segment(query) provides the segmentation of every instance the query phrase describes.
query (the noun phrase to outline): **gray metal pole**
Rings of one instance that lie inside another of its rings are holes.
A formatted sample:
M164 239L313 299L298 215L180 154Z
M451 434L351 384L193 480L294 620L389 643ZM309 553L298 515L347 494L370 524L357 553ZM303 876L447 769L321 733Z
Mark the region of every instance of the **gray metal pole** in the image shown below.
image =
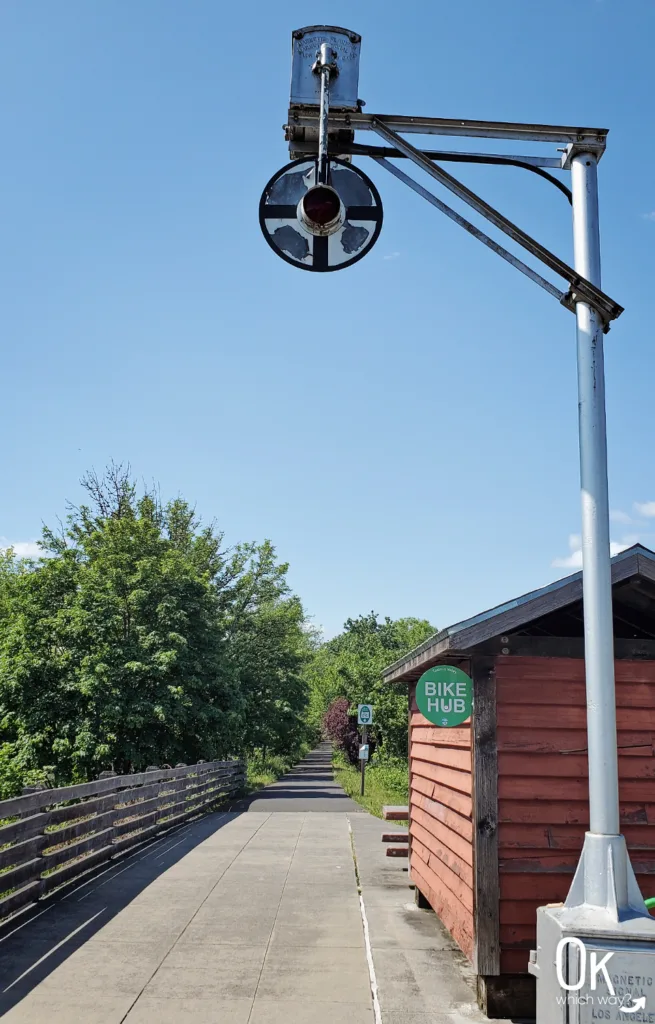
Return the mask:
M631 975L636 969L640 950L648 950L642 962L652 962L655 943L655 926L642 897L620 829L612 603L603 344L603 325L597 311L584 301L576 301L584 614L590 823L576 871L564 904L551 904L538 908L536 949L530 953L529 972L537 978L537 1021L541 1024L606 1017L618 1020L621 1016L594 1004L594 989L601 960L594 963L592 952L587 974L588 947L608 941L606 960L618 953L629 959ZM571 160L575 270L599 288L601 278L596 156L576 151ZM583 1004L570 1003L572 989L583 988ZM563 945L572 940L582 948L563 956ZM611 992L610 975L616 980L617 963L606 977Z
M603 338L603 325L598 313L583 301L576 304L581 496L582 502L582 547L589 780L590 833L617 836L620 832L615 694L612 598L611 583ZM573 203L574 263L575 270L599 288L601 283L600 246L596 156L582 152L571 159Z
M362 797L365 793L365 779L366 761L361 759L361 783L360 794ZM362 728L362 743L365 744L368 742L368 732L367 727L365 724Z
M332 53L331 47L326 43L322 43L320 49L320 77L321 81L320 98L320 112L318 154L319 158L318 169L318 183L326 184L328 177L328 140L329 118L329 88L331 71L330 64Z

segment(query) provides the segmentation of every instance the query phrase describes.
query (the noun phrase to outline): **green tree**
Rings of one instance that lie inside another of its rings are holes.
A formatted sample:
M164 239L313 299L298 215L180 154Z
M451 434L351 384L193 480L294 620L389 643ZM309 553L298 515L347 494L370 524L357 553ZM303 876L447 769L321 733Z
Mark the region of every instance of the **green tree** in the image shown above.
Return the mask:
M89 777L105 766L124 772L152 764L224 755L238 738L241 706L227 655L227 645L218 627L218 602L209 567L212 546L207 531L196 536L193 516L181 500L162 509L150 493L138 499L128 476L116 467L105 480L90 477L85 481L94 506L72 510L59 537L45 529L43 545L49 556L18 576L12 595L12 612L3 629L1 695L5 732L24 754L29 750L34 767L51 767L59 781Z
M58 534L45 528L43 538L44 558L22 563L8 554L0 564L0 777L14 790L31 770L63 783L93 777L104 767L126 772L157 764L225 757L256 745L298 745L305 729L306 686L299 672L308 654L301 603L287 591L286 566L278 564L271 543L241 545L230 551L222 550L223 536L211 526L202 526L191 507L180 498L163 506L153 491L139 496L127 470L113 465L102 478L90 473L84 481L90 504L70 509L66 524Z
M285 754L292 758L300 749L308 734L305 712L308 699L308 688L302 673L315 648L314 632L310 629L300 600L290 592L286 577L289 564L277 562L275 549L269 540L260 545L243 545L235 554L233 592L226 608L231 661L238 675L243 705L242 749L250 753L258 749L264 758L269 754Z
M382 669L415 647L436 631L428 621L411 618L405 618L393 621L388 617L381 621L375 611L354 619L348 619L341 634L321 646L307 668L306 675L310 692L308 712L308 720L313 727L317 727L330 704L339 697L346 697L352 706L361 703L374 703L375 728L374 732L385 754L394 757L407 757L407 688L390 686L382 683Z
M308 702L308 687L301 671L311 656L311 639L306 633L304 612L298 597L281 597L265 602L244 622L235 639L234 651L245 704L244 747L249 752L259 749L263 756L287 754L292 755L299 750L307 735L304 713Z

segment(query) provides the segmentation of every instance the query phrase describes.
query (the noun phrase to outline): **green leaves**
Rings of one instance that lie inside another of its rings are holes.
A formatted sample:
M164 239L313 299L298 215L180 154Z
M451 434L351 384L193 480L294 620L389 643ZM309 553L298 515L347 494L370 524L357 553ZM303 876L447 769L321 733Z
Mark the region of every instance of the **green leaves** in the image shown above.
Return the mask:
M323 645L308 623L300 600L289 591L286 563L279 563L272 542L245 543L228 550L214 525L203 525L192 506L179 497L164 505L155 489L140 494L127 469L112 464L102 477L92 472L83 480L89 503L70 510L65 526L59 532L43 529L43 558L19 561L10 551L0 554L0 798L18 792L28 779L46 779L59 784L96 777L101 770L134 771L152 764L191 762L258 751L259 759L291 760L307 740L317 739L325 711L334 698L345 697L352 706L366 701L375 704L375 734L387 754L406 754L407 705L405 692L381 685L381 669L434 632L428 623L417 619L382 620L374 613L347 620L342 634Z
M382 683L382 670L435 632L434 628L425 620L406 618L394 621L387 617L381 622L375 612L346 620L343 632L319 648L307 669L306 676L310 692L308 718L314 728L319 728L325 713L334 700L344 696L354 708L359 703L374 703L374 733L386 756L407 757L407 696L405 688L395 688Z
M303 716L308 694L301 671L310 653L301 603L289 593L285 572L270 541L223 550L223 535L201 524L193 509L180 498L163 506L155 492L139 495L126 469L111 465L102 478L90 473L84 480L90 504L70 509L66 526L58 535L46 528L42 541L48 556L25 565L7 554L0 563L0 781L15 791L30 771L53 770L57 782L96 777L100 770L134 771L155 764L226 757L259 746L286 752L300 745L307 729Z

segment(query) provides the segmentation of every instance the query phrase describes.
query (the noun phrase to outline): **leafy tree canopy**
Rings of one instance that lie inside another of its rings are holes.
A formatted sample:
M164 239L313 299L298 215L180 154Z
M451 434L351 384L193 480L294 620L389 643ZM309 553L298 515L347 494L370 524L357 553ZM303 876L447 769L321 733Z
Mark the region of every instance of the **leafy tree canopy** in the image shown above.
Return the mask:
M404 618L393 621L388 616L381 620L375 612L346 620L343 632L320 647L305 670L310 692L307 718L314 727L318 727L331 703L339 698L346 698L353 709L359 703L370 703L374 705L375 736L388 756L407 757L407 688L390 686L382 683L382 670L426 639L436 631L425 619Z
M96 777L100 770L134 771L155 764L227 757L260 746L291 751L301 743L307 727L303 714L309 697L303 669L315 646L300 600L288 591L287 566L278 562L271 542L242 544L228 551L214 525L203 525L192 507L181 498L163 504L154 489L139 494L127 468L113 465L101 477L92 472L82 480L89 504L69 508L66 522L57 532L44 527L41 559L18 560L10 550L0 557L0 795L9 795L30 778L46 776L59 784Z

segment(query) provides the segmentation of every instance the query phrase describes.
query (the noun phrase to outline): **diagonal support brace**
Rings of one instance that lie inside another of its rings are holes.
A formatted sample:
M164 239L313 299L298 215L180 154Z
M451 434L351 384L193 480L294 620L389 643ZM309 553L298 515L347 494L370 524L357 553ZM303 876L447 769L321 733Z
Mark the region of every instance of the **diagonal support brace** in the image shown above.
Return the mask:
M554 297L563 303L567 295L492 239L448 206L399 168L385 158L379 157L374 157L375 161L460 226Z
M608 331L610 322L623 312L623 308L600 289L577 274L575 270L547 249L459 181L432 161L398 134L375 118L371 124L374 131L432 177L438 181L542 262L550 269L569 282L569 290L559 301L574 312L576 302L584 301L594 308L602 318Z

